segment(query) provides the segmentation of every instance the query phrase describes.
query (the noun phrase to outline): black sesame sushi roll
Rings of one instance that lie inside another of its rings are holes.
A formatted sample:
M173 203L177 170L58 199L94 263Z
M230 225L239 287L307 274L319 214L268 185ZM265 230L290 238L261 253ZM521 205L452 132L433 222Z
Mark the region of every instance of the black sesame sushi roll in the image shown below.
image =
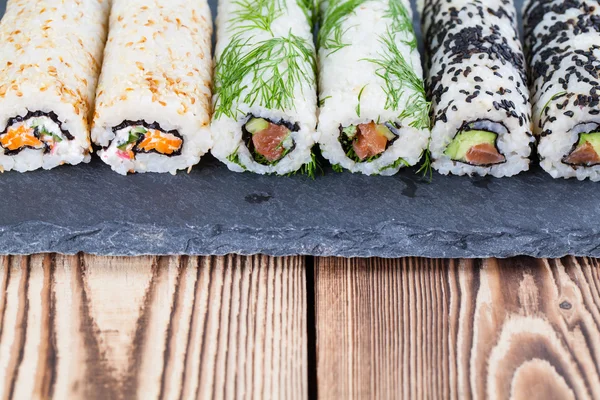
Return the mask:
M425 0L422 5L422 25L428 57L426 62L428 95L432 103L432 136L430 146L434 168L443 174L509 176L528 170L533 139L531 128L531 109L526 77L524 57L518 35L516 11L511 0Z
M531 88L533 110L534 132L539 139L538 150L541 166L554 177L600 180L600 14L600 6L597 2L552 0L533 0L525 2L524 13L527 57L530 68Z

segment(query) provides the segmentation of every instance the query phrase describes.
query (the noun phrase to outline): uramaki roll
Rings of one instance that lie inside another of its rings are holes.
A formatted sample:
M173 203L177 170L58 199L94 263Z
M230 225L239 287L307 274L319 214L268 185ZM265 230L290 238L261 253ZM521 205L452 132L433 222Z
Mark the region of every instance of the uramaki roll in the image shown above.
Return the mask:
M427 71L428 94L432 104L432 131L430 149L434 160L433 167L443 174L510 176L529 169L531 148L533 142L531 116L524 57L518 35L516 11L512 0L424 0L422 13L423 31L428 58L426 63Z
M596 2L545 0L530 0L525 2L524 13L526 47L530 70L532 103L533 107L534 132L538 138L538 151L542 168L556 178L566 178L575 177L581 180L588 178L593 181L600 181L600 5Z
M312 165L312 148L317 139L315 56L312 28L312 2L304 0L220 0L218 9L214 105L214 114L211 128L214 141L212 153L234 171L250 171L262 174L286 174L298 170L304 165Z
M330 0L322 3L321 12L321 28L319 36L320 97L319 134L322 153L334 166L368 174L392 175L402 167L416 164L427 145L429 134L429 104L426 99L420 58L412 22L412 14L409 2L404 0Z
M173 172L194 166L212 145L209 128L210 114L212 61L210 56L212 24L209 7L206 0L113 0L110 22L109 38L106 47L102 72L98 86L92 140L103 148L99 153L102 160L111 166L113 170L123 174L130 172Z
M92 116L95 90L102 60L102 53L106 38L109 0L87 0L67 2L63 0L8 0L6 12L0 23L0 170L30 171L41 168L49 169L65 163L76 164L90 159L89 122Z

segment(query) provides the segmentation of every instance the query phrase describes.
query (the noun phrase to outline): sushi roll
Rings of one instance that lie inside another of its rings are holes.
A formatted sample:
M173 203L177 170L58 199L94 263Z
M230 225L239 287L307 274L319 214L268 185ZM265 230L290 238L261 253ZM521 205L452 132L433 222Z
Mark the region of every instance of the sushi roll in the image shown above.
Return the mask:
M341 168L370 175L374 174L389 175L395 174L401 167L415 165L419 160L429 140L429 104L426 99L420 57L417 48L417 41L412 24L412 13L409 2L405 0L332 0L321 3L319 41L319 137L322 153L334 166L336 170Z
M575 177L581 180L588 178L593 181L600 181L600 34L599 30L600 6L596 3L555 1L547 0L534 0L525 2L524 13L526 49L529 66L533 110L534 132L538 138L538 151L542 168L556 178L566 178Z
M211 147L210 127L211 77L212 70L211 49L212 22L209 8L206 0L113 0L110 21L109 37L105 51L103 67L97 91L97 98L91 139L103 149L99 151L100 158L115 171L122 174L140 172L175 173L179 170L192 168Z
M95 89L100 69L106 36L109 7L109 0L68 2L56 0L9 0L5 14L0 23L0 170L32 171L41 168L50 169L63 164L76 164L90 160L90 133L89 124L93 111Z
M220 0L217 19L217 37L213 103L214 113L211 126L214 143L212 154L223 162L234 172L250 171L261 174L287 174L305 167L310 171L314 163L312 148L317 139L315 56L312 28L313 7L309 0Z
M512 176L529 169L533 141L531 113L524 58L518 34L516 11L512 0L424 0L422 7L422 23L426 49L429 56L426 62L428 95L432 102L432 133L430 147L434 168L443 174L472 175Z

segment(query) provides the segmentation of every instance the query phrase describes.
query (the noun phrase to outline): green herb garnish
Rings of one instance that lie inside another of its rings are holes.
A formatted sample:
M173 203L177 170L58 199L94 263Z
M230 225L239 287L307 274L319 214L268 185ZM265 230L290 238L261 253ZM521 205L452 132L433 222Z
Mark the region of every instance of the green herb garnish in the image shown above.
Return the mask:
M297 0L297 3L302 10L306 17L311 27L314 27L316 20L316 12L318 4L318 0Z
M333 164L332 167L333 171L337 173L341 173L345 170L344 169L341 165L337 164Z
M408 31L413 33L414 47L413 49L416 49L417 45L416 37L414 34L412 22L407 8L400 1L396 0L391 0L387 3L389 4L389 8L384 15L386 18L390 18L393 22L391 26L391 30L395 32Z
M544 113L549 107L551 102L567 94L567 91L563 91L553 95L546 103L542 109L540 113L540 119L543 117Z
M429 145L422 153L420 157L423 160L420 167L417 171L418 174L422 174L423 178L426 178L431 184L433 177L433 170L431 157L431 153L429 149Z
M270 109L285 110L294 108L295 89L303 84L314 85L315 81L315 56L311 45L308 41L289 32L287 37L275 37L253 44L249 43L252 38L244 40L239 36L234 38L226 48L217 63L215 74L215 89L216 99L214 115L215 120L225 116L236 119L240 113L236 105L242 101L250 106L258 104L263 107ZM244 78L249 75L253 77L250 85L244 84Z
M328 53L331 54L351 44L344 43L342 37L345 32L342 28L343 24L347 19L355 10L359 6L368 0L331 0L322 18L321 24L318 36L318 46L331 51Z
M314 180L319 170L321 175L323 172L322 168L318 162L315 154L311 152L311 161L305 164L300 168L299 173L306 175L310 178Z
M282 6L278 0L238 0L233 3L240 8L233 13L234 17L229 22L230 30L236 32L244 32L255 29L266 31L272 34L271 27L274 20L278 18L283 14L282 10Z
M318 107L323 107L325 103L328 99L332 98L332 96L328 96L324 98L318 100Z
M232 154L227 157L227 160L239 166L244 170L246 170L246 167L242 164L238 154L239 146Z
M310 178L314 180L316 177L318 171L320 175L323 175L323 170L318 161L314 152L311 155L311 160L307 163L302 165L299 170L291 172L284 175L288 177L294 176L298 174L306 175Z
M359 118L361 115L361 98L364 91L368 84L364 86L363 86L360 91L358 95L358 103L356 107L356 113Z
M402 158L400 158L395 161L395 162L384 167L380 169L380 172L390 169L397 169L403 167L401 166L410 167L410 165L407 161Z
M395 110L400 108L400 101L407 90L413 92L409 97L405 108L398 117L401 119L410 119L411 121L408 125L417 129L427 129L430 125L429 113L430 105L426 98L423 80L415 74L413 66L405 59L396 42L394 33L388 30L386 34L380 38L381 42L385 47L385 51L380 54L380 58L374 59L364 59L378 66L376 73L384 82L385 87L383 89L386 94L385 110Z
M254 149L253 152L253 157L256 162L262 165L271 166L276 164L288 155L293 148L292 146L291 148L287 149L285 149L280 158L276 159L278 160L271 161L261 154ZM279 148L283 145L280 143L277 148Z

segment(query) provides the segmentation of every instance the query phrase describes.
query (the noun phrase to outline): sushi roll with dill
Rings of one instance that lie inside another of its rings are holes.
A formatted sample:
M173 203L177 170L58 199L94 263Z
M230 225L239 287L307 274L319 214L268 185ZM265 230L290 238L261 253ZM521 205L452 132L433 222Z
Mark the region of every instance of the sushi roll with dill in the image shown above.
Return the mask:
M518 35L516 11L512 0L424 0L422 6L422 25L428 58L426 62L428 95L432 102L432 133L430 147L434 166L441 174L511 176L529 169L531 149L533 143L531 113L523 53Z
M62 164L76 164L90 160L90 136L89 121L93 112L94 96L99 73L106 36L109 7L109 0L68 2L56 0L8 0L6 12L0 23L0 170L32 171L41 168L50 169Z
M395 174L401 167L415 165L419 160L429 140L429 104L426 99L420 58L412 22L412 13L409 2L405 0L330 0L321 3L319 43L320 100L319 133L322 153L334 166L336 170L341 168L370 175L374 174L389 175Z
M212 153L235 172L249 171L261 174L287 174L305 167L309 174L313 172L314 165L312 148L316 140L316 102L315 51L313 42L312 23L313 14L312 3L305 0L220 0L217 21L216 63L214 81L214 113L211 127L214 144Z
M566 178L575 177L581 180L588 178L593 181L600 181L600 5L596 2L568 2L553 0L533 0L525 2L524 13L526 47L530 70L534 131L538 139L538 150L541 166L555 178Z
M113 0L108 41L105 52L103 68L98 87L92 138L102 149L99 153L101 159L112 167L114 171L123 174L138 172L175 173L179 170L188 169L199 162L201 156L209 150L212 143L210 136L211 78L212 62L210 53L212 25L209 7L206 0Z

